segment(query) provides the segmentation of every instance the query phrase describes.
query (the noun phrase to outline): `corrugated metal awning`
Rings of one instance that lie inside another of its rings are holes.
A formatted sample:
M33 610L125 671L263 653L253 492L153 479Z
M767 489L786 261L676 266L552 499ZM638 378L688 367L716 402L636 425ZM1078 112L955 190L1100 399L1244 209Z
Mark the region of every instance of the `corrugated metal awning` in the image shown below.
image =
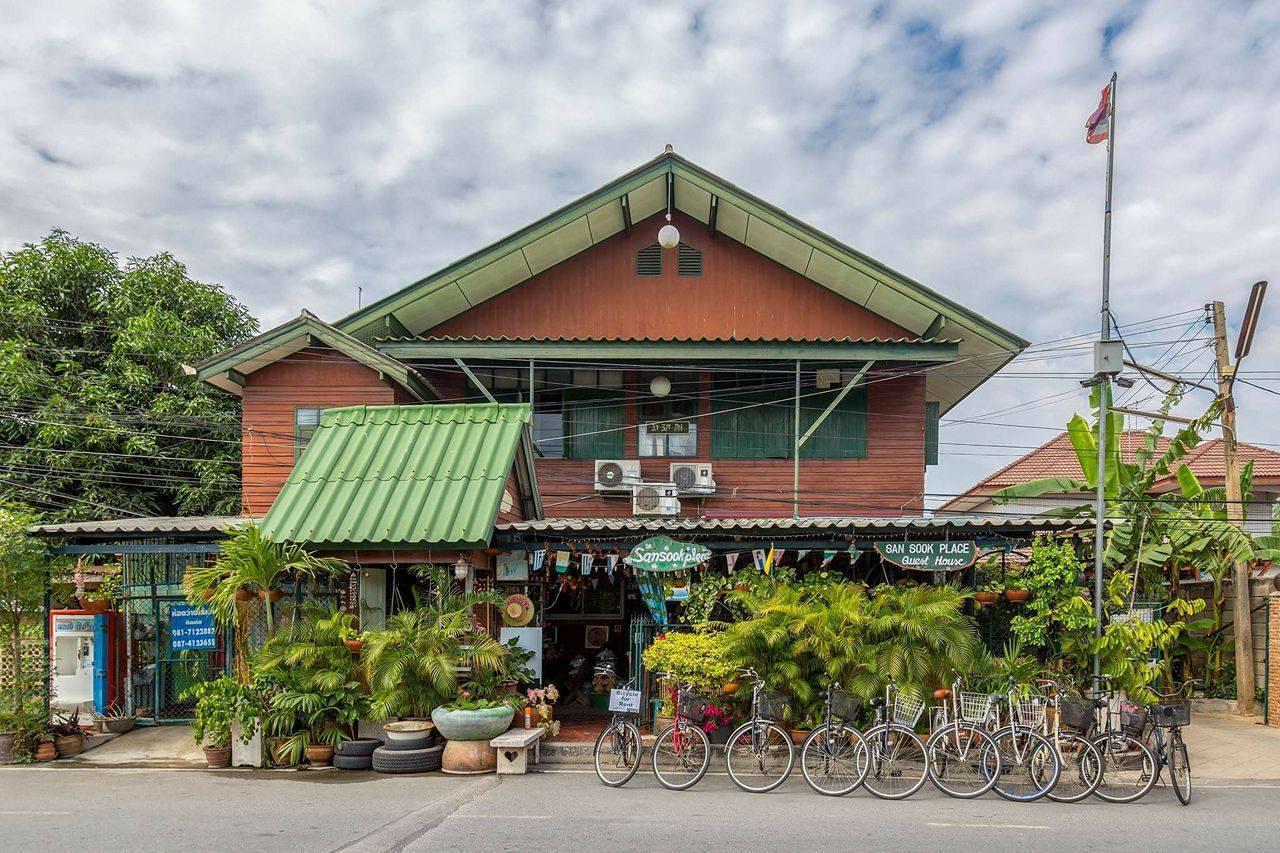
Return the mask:
M185 534L211 534L224 532L236 526L255 520L247 516L197 516L183 517L161 516L88 521L34 526L28 529L29 534L40 536L157 536Z
M571 533L604 534L695 532L711 532L765 534L776 532L837 532L843 535L900 536L909 531L928 531L936 535L959 532L970 535L987 533L997 535L1026 532L1051 532L1092 531L1093 521L1051 517L1011 518L960 517L952 518L907 516L903 517L838 517L712 518L574 517L514 522L496 525L499 532L520 533Z

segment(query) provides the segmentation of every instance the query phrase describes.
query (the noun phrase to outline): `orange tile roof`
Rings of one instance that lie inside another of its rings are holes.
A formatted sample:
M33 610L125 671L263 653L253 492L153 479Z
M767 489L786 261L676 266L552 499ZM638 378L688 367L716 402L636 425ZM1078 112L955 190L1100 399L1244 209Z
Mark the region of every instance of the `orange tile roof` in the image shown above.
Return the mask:
M939 509L945 509L965 498L984 494L1032 480L1051 477L1081 477L1081 470L1067 433L1063 432L1041 446L998 470ZM1204 485L1220 485L1224 479L1225 468L1220 437L1201 442L1183 461ZM1253 445L1241 443L1239 447L1240 464L1254 461L1253 479L1280 478L1280 453ZM1121 456L1127 463L1135 460L1137 450L1143 447L1145 430L1129 430L1121 435ZM1176 483L1172 477L1156 483L1153 491L1165 491ZM1163 452L1171 439L1162 436L1158 447Z

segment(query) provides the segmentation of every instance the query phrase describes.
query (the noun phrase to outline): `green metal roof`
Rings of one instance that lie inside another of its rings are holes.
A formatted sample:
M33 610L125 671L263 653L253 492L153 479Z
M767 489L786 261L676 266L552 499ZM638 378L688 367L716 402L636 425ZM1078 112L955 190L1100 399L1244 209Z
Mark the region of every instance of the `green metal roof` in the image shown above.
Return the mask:
M488 544L504 494L506 482L522 446L528 451L529 404L479 404L465 405L364 406L329 409L262 524L264 534L274 539L326 546L476 546Z
M370 345L380 338L419 335L478 304L603 241L671 205L707 225L710 232L726 236L920 336L960 339L957 362L928 372L926 395L947 411L1026 347L1029 342L897 271L835 239L669 150L662 155L511 235L337 321L336 326Z

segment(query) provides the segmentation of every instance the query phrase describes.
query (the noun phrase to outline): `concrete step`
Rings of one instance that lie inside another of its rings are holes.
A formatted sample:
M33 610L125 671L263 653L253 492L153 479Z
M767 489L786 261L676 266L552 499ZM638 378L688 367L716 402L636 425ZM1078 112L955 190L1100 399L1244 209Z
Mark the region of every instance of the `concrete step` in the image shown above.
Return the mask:
M593 766L594 741L566 741L553 739L549 741L543 741L540 747L540 763L562 766ZM644 734L641 739L647 756L651 752L655 739L652 735Z

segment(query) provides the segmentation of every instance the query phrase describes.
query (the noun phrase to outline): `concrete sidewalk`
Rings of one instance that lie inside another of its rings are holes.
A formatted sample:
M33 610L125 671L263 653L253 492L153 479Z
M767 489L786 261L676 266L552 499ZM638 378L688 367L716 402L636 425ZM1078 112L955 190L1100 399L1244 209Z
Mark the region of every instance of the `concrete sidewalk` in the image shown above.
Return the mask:
M1193 776L1197 780L1234 781L1280 781L1280 728L1261 725L1261 716L1246 718L1234 714L1193 711L1190 725L1184 730Z
M202 750L195 744L190 725L167 725L162 726L138 727L78 756L53 762L54 767L131 767L180 769L201 768L206 766Z

